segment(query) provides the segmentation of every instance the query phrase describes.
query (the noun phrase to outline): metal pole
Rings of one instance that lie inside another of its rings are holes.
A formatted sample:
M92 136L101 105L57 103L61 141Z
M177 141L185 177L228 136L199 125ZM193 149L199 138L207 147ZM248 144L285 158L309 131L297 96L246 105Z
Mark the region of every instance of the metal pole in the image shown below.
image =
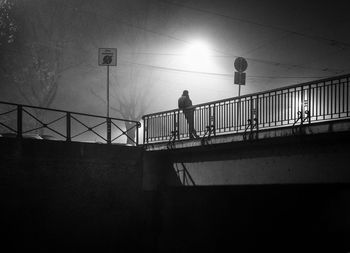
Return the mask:
M107 116L109 119L109 65L107 65Z
M241 100L240 96L241 90L241 81L239 81L239 85L238 96L239 98L237 108L238 111L237 116L237 131L241 129Z
M109 116L110 116L109 113L109 65L107 65L107 143L110 144L111 144L111 120Z

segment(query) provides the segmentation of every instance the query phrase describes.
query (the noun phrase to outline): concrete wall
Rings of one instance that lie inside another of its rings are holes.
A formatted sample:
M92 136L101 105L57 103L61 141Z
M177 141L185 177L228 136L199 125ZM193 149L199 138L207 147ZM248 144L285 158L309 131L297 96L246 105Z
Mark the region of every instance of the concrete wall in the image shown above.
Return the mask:
M10 247L12 252L17 249L24 250L32 249L36 252L85 252L89 251L112 252L117 252L122 249L139 250L145 247L152 247L152 240L150 236L152 211L150 205L151 197L142 191L142 149L134 147L123 147L115 145L88 144L38 140L22 140L0 138L1 211L4 212L1 216L2 248L6 245Z

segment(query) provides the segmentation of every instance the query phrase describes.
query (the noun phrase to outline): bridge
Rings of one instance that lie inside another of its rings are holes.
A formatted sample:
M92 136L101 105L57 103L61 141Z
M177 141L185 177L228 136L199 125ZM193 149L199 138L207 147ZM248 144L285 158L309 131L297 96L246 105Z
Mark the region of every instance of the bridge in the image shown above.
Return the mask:
M183 142L189 139L188 124L182 110L175 109L146 115L143 117L144 125L144 144L148 150L167 149L197 145L213 144L245 139L260 138L266 135L260 133L269 133L269 135L287 134L290 130L294 133L303 126L324 125L332 125L336 121L346 122L350 115L350 107L349 74L335 77L304 83L257 93L200 104L194 107L194 123L197 133L200 137L200 141L195 141L187 144ZM313 127L314 131L320 131L318 127Z
M350 178L347 167L347 154L350 150L349 142L350 124L350 90L349 75L334 77L232 98L196 105L194 109L194 125L200 138L190 139L187 121L182 110L176 109L143 116L144 124L144 146L146 151L144 168L146 172L144 181L146 186L152 188L156 183L165 180L165 184L176 185L177 181L171 181L172 175L175 171L182 185L245 185L268 184L329 183L350 183Z

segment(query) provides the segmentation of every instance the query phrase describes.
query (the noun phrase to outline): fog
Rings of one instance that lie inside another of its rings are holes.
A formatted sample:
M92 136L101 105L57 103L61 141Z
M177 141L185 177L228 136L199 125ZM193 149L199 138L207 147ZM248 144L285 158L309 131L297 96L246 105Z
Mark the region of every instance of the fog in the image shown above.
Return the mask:
M98 64L98 48L117 48L117 67L110 66L110 96L111 116L139 120L144 114L176 108L178 99L184 89L188 89L194 105L238 95L238 86L233 84L234 60L240 56L245 57L248 62L246 85L242 87L241 95L346 73L350 71L350 37L348 31L350 20L342 3L333 4L287 1L274 1L258 5L255 1L164 1L150 0L114 1L110 0L92 1L38 1L13 0L1 1L1 5L11 3L9 17L2 15L2 19L15 23L16 28L10 43L8 39L9 28L4 29L1 46L1 87L0 100L102 115L106 115L107 68ZM205 45L203 55L193 53L198 42Z

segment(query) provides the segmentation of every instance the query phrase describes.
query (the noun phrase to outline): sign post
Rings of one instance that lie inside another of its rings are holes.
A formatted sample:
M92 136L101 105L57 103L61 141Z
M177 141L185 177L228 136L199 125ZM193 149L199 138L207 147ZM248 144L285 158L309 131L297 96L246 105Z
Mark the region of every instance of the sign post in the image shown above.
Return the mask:
M116 66L117 64L117 49L115 48L99 48L98 55L98 62L99 66L107 66L107 143L111 144L111 122L109 110L110 109L109 102L109 67L112 66Z
M245 85L246 77L246 73L243 72L247 69L248 64L245 58L241 57L237 57L234 63L234 67L238 71L234 73L234 84L238 84L239 85L238 94L239 100L237 108L237 120L238 124L237 131L241 128L242 119L241 118L241 98L240 100L241 92L241 85Z
M238 96L240 96L241 85L245 85L246 79L246 73L243 72L247 69L248 64L245 58L241 57L237 57L234 63L234 65L235 69L239 72L235 72L234 79L234 84L238 84L239 86Z

